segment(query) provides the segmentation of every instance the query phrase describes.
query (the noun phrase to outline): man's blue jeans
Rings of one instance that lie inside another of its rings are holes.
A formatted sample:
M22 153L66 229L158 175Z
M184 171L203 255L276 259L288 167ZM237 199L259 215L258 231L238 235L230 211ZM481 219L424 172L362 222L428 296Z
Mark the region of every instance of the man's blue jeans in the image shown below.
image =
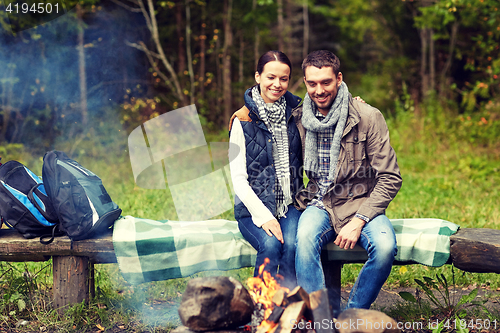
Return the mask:
M385 215L379 215L364 226L357 244L366 249L368 254L368 259L361 270L350 295L346 308L361 308L368 309L375 300L381 288L390 274L395 255L397 251L395 234L391 223ZM336 234L330 223L328 214L325 210L309 205L300 217L297 235L296 265L297 283L309 293L320 289L325 288L325 280L320 256L322 247L335 240Z
M247 241L257 250L257 255L254 276L257 276L259 267L264 263L265 258L269 258L270 262L266 265L265 270L270 272L274 277L278 273L284 277L283 285L289 288L296 287L295 256L295 246L298 222L301 214L293 205L289 205L286 217L282 217L278 220L283 235L284 243L279 242L275 236L271 237L260 227L257 227L253 222L251 217L243 218L238 221L239 230Z

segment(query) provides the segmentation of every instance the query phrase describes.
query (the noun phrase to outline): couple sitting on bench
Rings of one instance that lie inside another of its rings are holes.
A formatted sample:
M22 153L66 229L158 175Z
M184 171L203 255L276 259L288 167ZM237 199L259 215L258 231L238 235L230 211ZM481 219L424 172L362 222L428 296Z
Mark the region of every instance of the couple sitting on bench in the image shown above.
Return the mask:
M380 111L363 102L353 99L340 71L340 60L330 51L314 51L303 61L302 66L307 93L301 106L300 98L287 91L291 73L291 63L284 53L270 50L260 58L255 75L257 85L245 91L245 106L235 113L230 124L230 142L240 148L236 156L230 156L231 177L237 197L234 210L240 231L257 251L256 270L266 257L271 261L266 267L272 274L281 273L287 285L300 285L309 293L326 287L320 256L321 248L332 241L342 249L352 249L357 243L368 251L368 259L360 273L349 297L347 308L369 308L389 275L396 252L396 238L391 224L384 211L400 189L402 182L394 151L390 144L388 128ZM309 179L307 187L303 189L302 164Z

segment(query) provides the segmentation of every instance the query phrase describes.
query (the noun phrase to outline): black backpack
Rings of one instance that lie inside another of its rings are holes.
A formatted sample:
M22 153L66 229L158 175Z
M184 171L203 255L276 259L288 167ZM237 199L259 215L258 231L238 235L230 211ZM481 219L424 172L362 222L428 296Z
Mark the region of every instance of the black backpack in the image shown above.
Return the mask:
M54 235L60 235L57 227L58 219L57 214L53 207L50 199L47 194L41 179L25 166L17 161L9 161L0 166L0 214L4 222L8 227L16 229L19 232L27 239L31 238Z
M98 176L67 156L64 152L56 151L51 151L46 153L43 159L42 177L45 187L59 218L59 228L73 240L78 240L90 238L94 235L104 232L118 219L122 211L111 199Z

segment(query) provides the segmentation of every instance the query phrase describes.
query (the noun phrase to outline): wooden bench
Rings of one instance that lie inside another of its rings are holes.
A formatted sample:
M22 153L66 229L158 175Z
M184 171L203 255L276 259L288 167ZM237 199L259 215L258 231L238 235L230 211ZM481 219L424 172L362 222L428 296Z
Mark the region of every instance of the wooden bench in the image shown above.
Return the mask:
M95 287L94 280L94 264L117 263L114 251L111 232L96 238L72 242L68 237L57 237L53 243L47 245L41 244L38 238L32 239L25 239L16 230L0 229L0 261L19 262L32 261L37 262L52 259L53 275L53 300L54 308L63 309L68 306L85 301L94 296Z
M18 262L33 261L46 261L52 258L53 272L53 298L54 308L63 309L68 306L85 301L94 296L95 287L94 280L94 264L116 263L111 231L97 238L73 242L67 237L58 237L49 245L41 244L37 238L28 240L19 235L15 230L0 229L0 261ZM448 263L453 265L462 270L470 272L487 272L500 273L500 230L490 229L478 229L462 228L454 235L450 237L450 249L451 255ZM341 270L343 265L349 263L362 263L367 260L366 251L362 250L335 251L332 258L331 252L323 251L323 264L327 286L335 291L340 291L341 283ZM340 303L340 295L337 295L336 301L332 306L338 308ZM413 262L396 262L397 265L416 264Z

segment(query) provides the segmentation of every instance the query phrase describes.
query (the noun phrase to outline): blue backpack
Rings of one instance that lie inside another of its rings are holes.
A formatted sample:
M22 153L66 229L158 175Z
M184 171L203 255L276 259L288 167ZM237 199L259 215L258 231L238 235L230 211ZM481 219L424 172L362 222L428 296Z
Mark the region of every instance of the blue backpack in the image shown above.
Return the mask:
M2 219L7 226L15 229L28 239L37 237L61 235L58 229L58 218L55 210L40 178L25 166L17 161L9 161L0 166L0 214Z

